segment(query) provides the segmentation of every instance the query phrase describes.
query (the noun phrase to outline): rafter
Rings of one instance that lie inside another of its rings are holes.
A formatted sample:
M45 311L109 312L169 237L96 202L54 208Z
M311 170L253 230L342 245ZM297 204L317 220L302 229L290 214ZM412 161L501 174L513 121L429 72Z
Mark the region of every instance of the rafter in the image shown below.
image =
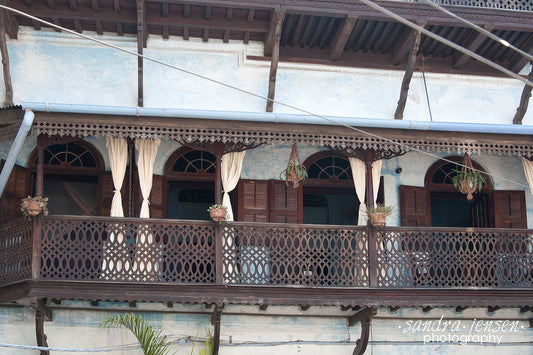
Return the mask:
M276 9L273 13L271 19L268 32L266 35L264 47L264 55L268 57L273 55L274 44L277 40L279 47L279 42L281 35L281 30L286 13L285 9Z
M95 12L100 10L99 1L97 0L91 0L91 7L94 12L95 10Z
M532 91L533 88L529 85L526 84L522 92L520 103L516 113L513 119L513 124L522 124L523 117L524 117L527 111ZM528 81L533 81L533 64L532 62L532 67L530 72L528 76Z
M487 37L481 33L473 30L468 37L462 46L471 51L475 52L481 45ZM461 52L458 52L453 55L452 60L452 67L455 69L462 69L467 62L471 57L466 54ZM493 24L487 24L482 27L487 31L491 31L493 28Z
M510 61L509 68L512 71L516 73L520 72L528 62L528 58L525 57L518 53L515 53L511 59ZM521 49L526 52L533 55L533 33L530 33L529 36L525 42L523 46L521 46Z
M331 46L330 60L335 61L339 60L343 52L352 31L357 20L357 15L348 15L340 26L332 41Z
M411 41L411 48L409 52L409 56L405 74L402 81L400 96L394 118L397 119L403 119L403 112L405 108L408 93L411 79L413 74L416 61L417 53L419 48L421 36L421 32L417 32L413 34Z
M76 0L69 0L69 8L72 10L76 10L77 6L77 4Z
M113 10L115 13L119 13L120 11L120 0L113 0Z
M273 15L273 17L276 21L271 24L271 31L273 28L272 39L271 62L269 77L269 81L268 100L266 106L266 112L273 112L273 101L275 97L275 89L276 85L277 71L279 60L279 52L281 35L283 20L285 15L285 11L276 11ZM267 51L267 43L265 43L265 55ZM270 31L269 36L270 38Z

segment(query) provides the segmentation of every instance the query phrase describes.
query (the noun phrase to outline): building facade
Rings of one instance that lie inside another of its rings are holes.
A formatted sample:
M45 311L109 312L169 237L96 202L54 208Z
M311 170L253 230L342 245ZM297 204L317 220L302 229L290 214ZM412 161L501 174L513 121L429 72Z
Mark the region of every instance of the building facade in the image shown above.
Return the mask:
M528 1L443 3L446 9L504 39L527 55L504 46L426 2L378 1L369 4L356 1L16 1L7 1L3 14L3 72L0 155L5 161L6 185L1 197L0 344L3 353L36 353L14 345L85 349L113 348L111 353L135 353L135 339L123 329L101 329L98 324L109 315L131 312L142 314L173 341L172 349L185 354L209 332L214 336L216 352L226 354L499 353L525 354L532 352L533 256L532 132L533 113L527 108L531 91L533 40L533 9ZM486 181L470 200L453 186L453 179L469 159ZM19 205L27 195L48 197L48 214L25 219ZM368 224L364 209L379 204L395 207L384 228ZM285 181L288 162L304 165L309 176L297 184ZM232 207L228 220L218 224L210 220L207 208L214 203ZM23 118L30 121L31 133L13 142ZM438 41L426 30L484 58L478 58ZM370 4L376 4L410 21L412 28Z

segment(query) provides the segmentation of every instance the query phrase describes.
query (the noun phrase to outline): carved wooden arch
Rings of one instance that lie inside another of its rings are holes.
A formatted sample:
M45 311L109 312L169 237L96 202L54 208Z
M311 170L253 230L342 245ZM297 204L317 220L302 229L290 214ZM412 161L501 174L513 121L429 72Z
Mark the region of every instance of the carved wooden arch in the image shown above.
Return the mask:
M347 169L345 169L349 179L341 179L335 174L331 174L327 179L317 178L309 178L304 181L304 186L315 186L340 187L344 187L353 188L353 180L349 161L346 155L341 152L337 151L322 151L315 153L306 158L303 164L309 172L309 170L312 166L314 164L325 158L335 158L345 160L347 163ZM341 166L339 169L343 169Z
M449 156L438 160L429 167L426 173L424 181L424 185L428 190L433 191L443 191L441 192L451 191L455 192L456 190L453 184L439 183L434 183L432 182L434 175L438 172L440 168L450 163L450 161L455 162L461 164L464 158L461 156ZM491 177L487 174L485 169L478 163L476 161L472 160L473 167L478 170L482 172L486 179L486 183L483 185L482 191L489 191L493 190L493 183ZM460 165L455 169L460 170Z
M75 174L94 175L98 175L105 170L105 165L103 157L98 150L90 143L85 140L77 138L57 139L53 138L47 138L41 141L45 145L45 149L54 145L63 144L70 144L72 143L82 147L88 151L94 159L95 163L95 167L56 166L44 164L45 172L54 172L64 174ZM34 148L27 161L27 167L34 172L37 167L37 163L38 147Z
M181 172L177 172L173 171L173 168L178 159L190 152L197 151L204 152L213 156L212 164L216 169L216 158L212 151L205 149L195 149L191 147L187 146L182 146L175 151L167 160L165 164L164 171L165 176L169 179L182 180L193 180L210 181L214 181L216 174L212 173L202 172L202 171L193 173Z

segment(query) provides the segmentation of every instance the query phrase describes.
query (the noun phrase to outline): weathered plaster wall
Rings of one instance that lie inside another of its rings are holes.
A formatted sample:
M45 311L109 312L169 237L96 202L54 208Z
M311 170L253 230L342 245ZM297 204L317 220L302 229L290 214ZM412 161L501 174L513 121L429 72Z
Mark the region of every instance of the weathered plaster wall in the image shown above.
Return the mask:
M18 40L8 40L15 102L28 101L127 106L137 106L136 57L68 34L21 28ZM404 72L346 68L284 63L280 63L276 87L276 100L319 114L367 118L393 118ZM213 40L205 43L198 39L183 40L173 37L167 41L157 36L150 36L145 54L158 60L262 96L267 95L269 62L248 60L246 55L262 55L262 43L223 43ZM518 105L523 84L513 79L434 74L428 73L426 79L434 121L510 123ZM144 61L144 107L155 107L249 111L265 112L265 100L235 90L153 62ZM415 73L412 80L404 117L410 120L430 120L421 73ZM125 37L97 36L103 40L135 52L137 38ZM274 112L295 112L291 109L275 104ZM524 125L533 122L533 113L530 109L524 120Z
M437 308L425 313L418 309L404 308L392 313L387 308L380 308L372 323L370 341L366 353L385 354L445 353L450 354L527 354L532 352L533 331L529 326L526 314L521 314L518 309L507 309L489 313L484 309L468 309L459 313L451 309ZM312 307L306 312L294 307L271 306L265 311L259 311L257 306L229 306L225 307L221 319L221 354L231 355L312 354L351 354L360 335L360 324L348 328L347 319L354 311L342 311L337 307ZM156 329L160 329L176 344L171 348L179 354L190 354L191 343L184 340L204 337L208 329L212 331L210 310L201 305L174 305L171 309L161 304L138 304L134 310L128 304L100 302L98 307L91 307L89 302L63 301L61 307L53 309L53 321L44 323L44 329L51 347L80 349L124 346L138 343L128 330L116 328L99 328L100 322L111 315L134 311L141 312ZM36 345L33 309L28 308L2 306L0 310L0 343ZM36 351L0 347L1 354L32 354ZM112 355L141 354L140 349L106 352ZM504 329L503 324L506 320L509 326ZM455 336L456 342L448 339Z

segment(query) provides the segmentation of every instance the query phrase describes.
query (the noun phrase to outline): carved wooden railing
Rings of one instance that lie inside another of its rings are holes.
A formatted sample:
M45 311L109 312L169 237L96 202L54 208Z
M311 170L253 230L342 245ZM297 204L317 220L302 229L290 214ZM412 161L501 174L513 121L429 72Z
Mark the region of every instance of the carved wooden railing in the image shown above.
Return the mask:
M33 222L25 220L18 220L3 225L0 229L0 284L5 284L25 279L31 278L32 264L32 234Z
M32 254L40 263L40 268L33 273L34 277L41 280L106 281L171 283L330 287L425 288L533 288L533 230L398 227L372 228L353 226L332 226L234 222L220 225L205 221L163 220L102 217L47 216L42 220L40 249L32 250L32 223L25 221L4 225L0 230L0 285L32 278Z

